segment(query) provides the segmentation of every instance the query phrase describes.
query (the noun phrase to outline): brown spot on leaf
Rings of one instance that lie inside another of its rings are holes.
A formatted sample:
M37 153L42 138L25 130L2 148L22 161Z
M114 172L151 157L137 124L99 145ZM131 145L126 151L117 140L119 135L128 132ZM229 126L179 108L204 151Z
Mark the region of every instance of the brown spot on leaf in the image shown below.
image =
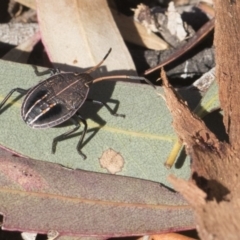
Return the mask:
M110 149L107 150L103 152L103 153L99 160L102 168L106 168L110 173L114 174L121 171L124 165L124 160L120 153L117 152L110 148Z

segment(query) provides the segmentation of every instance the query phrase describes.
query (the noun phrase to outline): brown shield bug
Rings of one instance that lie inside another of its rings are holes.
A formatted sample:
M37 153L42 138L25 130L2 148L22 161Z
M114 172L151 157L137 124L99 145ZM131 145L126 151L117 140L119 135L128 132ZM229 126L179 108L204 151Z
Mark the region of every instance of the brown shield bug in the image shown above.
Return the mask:
M85 119L81 117L78 111L87 99L90 85L99 81L108 80L124 79L143 80L155 87L155 86L144 77L128 76L122 75L101 77L94 79L91 77L90 73L96 70L101 65L111 52L111 48L101 62L84 73L76 73L70 72L62 73L56 69L52 76L43 81L42 81L33 87L27 90L20 88L15 88L10 91L0 104L0 110L12 94L16 92L26 95L21 108L21 115L23 120L29 127L42 129L54 127L70 119L76 127L54 138L52 144L52 153L55 153L57 142L65 139L71 134L79 129L80 125L79 122L83 122L84 129L78 142L77 147L78 152L85 160L86 156L81 150L85 134L87 130L87 123ZM112 115L124 117L124 115L113 113L107 104L99 101L90 100L106 107Z

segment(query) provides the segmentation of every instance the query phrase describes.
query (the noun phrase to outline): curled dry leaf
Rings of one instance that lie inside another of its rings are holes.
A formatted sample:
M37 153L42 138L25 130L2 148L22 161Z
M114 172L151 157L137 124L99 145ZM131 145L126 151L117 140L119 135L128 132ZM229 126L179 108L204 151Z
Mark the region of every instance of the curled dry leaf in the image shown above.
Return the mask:
M124 16L113 10L111 10L114 18L119 29L122 35L125 40L141 46L143 46L150 49L159 50L164 50L168 48L169 46L165 41L152 32L147 31L145 27L138 22L133 20L133 18Z
M152 15L150 10L149 7L143 4L139 4L135 10L134 8L134 17L135 21L139 22L140 23L146 28L148 32L158 32L158 28L156 26L154 16Z

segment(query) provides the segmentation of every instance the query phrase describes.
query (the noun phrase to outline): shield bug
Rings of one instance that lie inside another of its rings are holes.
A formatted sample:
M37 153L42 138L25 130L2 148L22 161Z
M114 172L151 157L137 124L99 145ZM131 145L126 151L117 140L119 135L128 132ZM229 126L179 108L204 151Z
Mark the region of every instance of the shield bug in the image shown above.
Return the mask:
M78 111L86 100L88 95L91 84L101 81L106 80L128 79L139 80L144 80L155 88L155 86L144 77L128 76L122 75L101 77L94 79L91 77L90 73L96 70L101 65L111 52L111 48L100 63L83 73L78 73L68 72L62 73L58 70L55 70L51 76L45 80L42 81L30 89L15 88L10 91L0 104L0 110L13 93L16 92L26 95L23 101L21 109L21 117L26 124L32 128L36 128L41 129L54 127L70 119L76 127L54 138L52 144L52 153L55 153L57 143L78 130L80 126L79 122L83 123L84 128L77 145L77 151L85 160L86 155L81 152L82 145L87 129L87 121L80 115ZM98 101L91 100L93 102L106 106L112 115L124 117L124 115L113 113L109 106L105 103Z

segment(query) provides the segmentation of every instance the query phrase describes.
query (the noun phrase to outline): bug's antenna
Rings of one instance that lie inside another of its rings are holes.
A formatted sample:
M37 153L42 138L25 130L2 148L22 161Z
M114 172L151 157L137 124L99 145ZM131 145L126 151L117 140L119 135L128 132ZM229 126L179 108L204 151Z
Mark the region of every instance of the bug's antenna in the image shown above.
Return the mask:
M98 63L98 64L87 71L85 73L89 74L90 73L94 71L98 68L99 68L99 67L105 60L108 56L112 50L112 48L110 48L106 55L104 57L101 62Z
M120 75L118 75L114 76L110 76L100 77L92 80L84 84L87 84L94 83L105 80L115 80L115 81L119 79L123 79L127 80L131 79L132 80L138 80L138 81L142 80L149 84L150 85L154 88L156 88L154 84L144 77L134 76ZM109 55L112 49L111 47L100 63L98 63L98 64L87 71L85 73L89 74L90 73L96 70L105 60Z
M156 89L156 86L150 81L144 77L139 76L135 76L121 75L118 75L114 76L110 76L100 77L93 80L88 83L94 83L99 82L105 80L113 80L117 81L118 79L131 80L138 80L138 81L142 80L149 84L150 85L155 89Z

